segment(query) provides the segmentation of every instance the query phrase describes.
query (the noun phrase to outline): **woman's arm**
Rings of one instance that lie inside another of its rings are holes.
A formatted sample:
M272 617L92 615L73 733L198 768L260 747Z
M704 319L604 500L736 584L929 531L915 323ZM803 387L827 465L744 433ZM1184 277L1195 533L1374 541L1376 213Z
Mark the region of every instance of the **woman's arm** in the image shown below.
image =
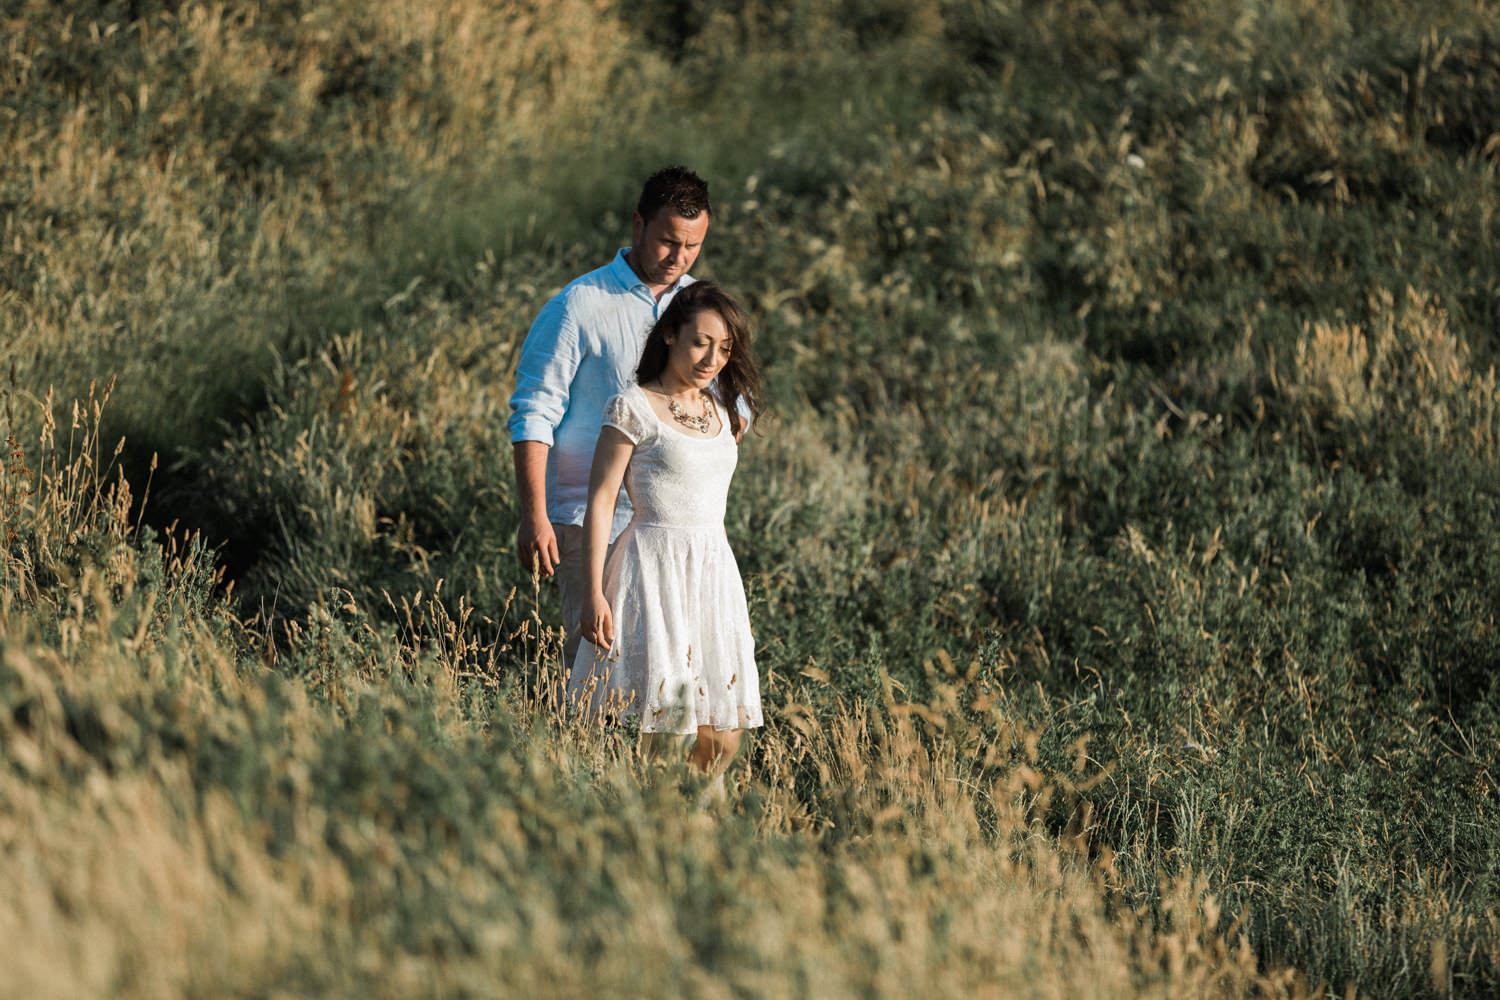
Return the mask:
M606 552L620 488L635 446L621 431L612 426L604 426L596 446L591 471L584 525L585 537L585 566L590 592L586 601L579 626L583 636L596 645L608 648L615 641L612 611L603 592L603 576Z

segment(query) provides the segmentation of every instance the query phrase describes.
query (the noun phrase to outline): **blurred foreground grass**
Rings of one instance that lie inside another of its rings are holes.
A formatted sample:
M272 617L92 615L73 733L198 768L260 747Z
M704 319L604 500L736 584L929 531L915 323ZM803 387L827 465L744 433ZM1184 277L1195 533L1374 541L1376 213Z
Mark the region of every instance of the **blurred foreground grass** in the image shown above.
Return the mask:
M1496 346L1500 19L1483 3L1408 4L1028 2L717 4L455 1L381 5L14 5L6 15L0 262L6 369L0 771L0 961L10 996L576 992L602 987L733 995L1301 995L1489 995L1500 987L1500 837L1494 817L1500 726ZM557 667L552 595L516 569L505 404L516 345L544 296L618 245L640 177L680 159L712 179L717 219L699 270L744 291L756 311L778 419L746 446L728 526L752 597L770 720L736 769L734 808L714 823L692 813L688 775L639 763L625 739L560 719L540 694Z
M895 705L818 709L803 686L781 682L784 722L758 737L754 759L735 770L735 809L715 818L690 808L694 779L684 766L642 764L626 738L563 718L540 693L556 687L558 638L531 616L505 625L429 599L380 622L346 594L290 625L274 651L212 595L215 574L201 545L160 544L131 532L129 486L96 465L98 408L76 415L71 451L44 440L36 469L10 470L27 491L7 560L0 689L5 766L0 778L5 995L35 997L202 995L579 995L603 989L717 995L1013 994L1194 996L1299 986L1293 973L1266 974L1200 880L1166 882L1156 911L1110 905L1119 875L1082 828L1056 838L1042 822L1050 799L1079 802L1073 783L1036 772L1036 736L995 715L1002 731L984 736L990 756L1023 762L998 778L976 763L974 737L930 739Z

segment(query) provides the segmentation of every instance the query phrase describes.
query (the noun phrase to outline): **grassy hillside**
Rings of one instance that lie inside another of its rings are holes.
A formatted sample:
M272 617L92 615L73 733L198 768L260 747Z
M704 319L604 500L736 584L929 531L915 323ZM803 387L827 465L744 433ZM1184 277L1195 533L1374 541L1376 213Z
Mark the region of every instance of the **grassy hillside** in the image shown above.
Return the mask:
M1500 312L1500 16L1485 4L959 0L762 4L466 1L274 3L11 4L0 71L0 266L8 452L0 467L5 550L0 606L1 995L483 995L625 988L718 995L1235 995L1488 996L1500 988L1500 628L1500 417L1495 370ZM692 777L563 717L544 695L558 669L555 596L517 567L506 404L519 339L547 295L621 245L640 179L665 162L688 162L711 180L716 220L697 272L738 288L753 308L776 417L744 447L727 525L750 593L769 721L735 767L733 806L715 821L692 811Z

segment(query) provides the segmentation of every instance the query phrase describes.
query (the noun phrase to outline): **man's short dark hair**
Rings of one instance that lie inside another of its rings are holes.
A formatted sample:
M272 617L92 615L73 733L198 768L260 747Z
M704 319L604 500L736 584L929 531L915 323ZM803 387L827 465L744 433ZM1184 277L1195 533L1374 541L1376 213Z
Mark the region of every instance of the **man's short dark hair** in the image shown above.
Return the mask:
M682 218L695 219L701 213L712 214L707 183L691 170L683 166L677 165L663 168L650 176L645 183L636 210L645 222L650 222L661 208L669 206Z

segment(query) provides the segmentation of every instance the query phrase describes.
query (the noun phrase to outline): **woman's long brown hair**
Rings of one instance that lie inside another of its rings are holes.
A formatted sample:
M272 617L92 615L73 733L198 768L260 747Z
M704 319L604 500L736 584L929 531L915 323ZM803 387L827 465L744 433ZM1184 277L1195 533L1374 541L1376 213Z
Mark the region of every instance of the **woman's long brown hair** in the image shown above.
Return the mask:
M748 411L753 422L764 410L762 382L751 347L749 318L734 297L720 285L711 281L698 281L678 291L650 331L636 373L637 383L644 384L658 378L666 367L670 349L667 337L676 335L695 314L707 310L715 312L725 324L731 339L729 357L710 390L728 413L732 432L737 436L741 433L743 421L741 405Z

